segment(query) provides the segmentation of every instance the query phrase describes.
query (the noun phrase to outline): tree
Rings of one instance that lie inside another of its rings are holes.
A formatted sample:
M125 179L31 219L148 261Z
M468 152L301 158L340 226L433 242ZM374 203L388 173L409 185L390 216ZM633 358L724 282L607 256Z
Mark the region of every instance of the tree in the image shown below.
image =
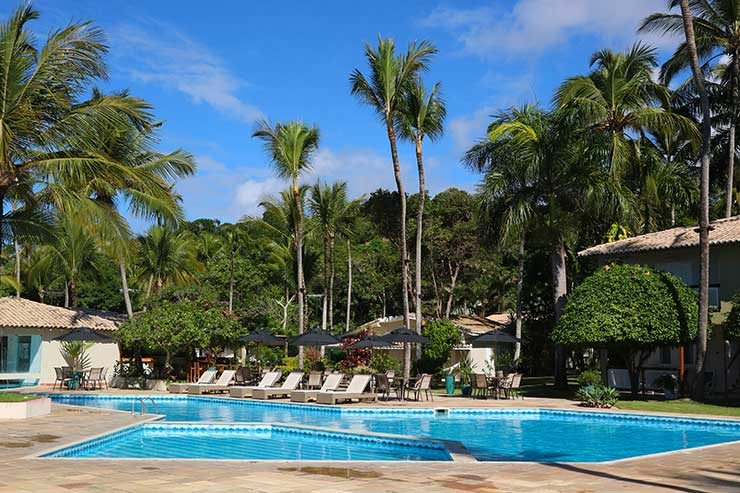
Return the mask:
M145 287L146 296L149 297L153 293L159 296L166 285L182 285L193 279L195 274L201 267L196 256L196 245L188 231L176 232L169 228L161 226L155 226L150 228L146 235L138 237L140 252L138 267L138 276L141 282Z
M278 123L274 127L264 120L252 135L262 140L278 177L290 180L292 185L293 202L295 206L294 214L295 238L295 247L297 262L297 280L298 302L298 330L301 335L304 331L304 309L306 290L303 269L303 202L299 182L300 176L310 168L310 157L318 147L319 141L319 132L317 127L308 127L303 122L295 121L283 124ZM303 368L303 348L299 347L299 367Z
M400 244L402 289L401 295L405 328L410 329L408 294L408 282L409 262L406 237L406 199L397 148L397 138L394 124L409 85L421 70L426 70L429 59L437 51L430 42L425 41L410 44L405 55L396 55L394 40L379 37L377 49L366 44L365 54L370 70L368 79L358 68L350 75L351 93L374 109L386 128L390 149L396 185L400 200L401 210ZM408 381L410 369L410 347L407 343L405 350L404 363L404 379Z
M439 372L442 367L448 360L454 345L460 342L461 335L460 331L453 323L446 319L440 319L431 321L424 326L423 335L428 338L428 343L422 346L422 358L418 365L423 367L422 371L434 374Z
M415 320L417 332L421 333L423 323L422 314L422 252L423 220L426 191L423 157L423 141L426 136L432 141L438 140L444 133L444 122L446 115L446 108L445 103L440 94L440 83L435 84L431 90L427 91L420 77L416 77L412 81L403 100L401 109L398 113L396 122L397 134L402 138L414 143L417 165L419 188L419 200L417 214L415 256Z
M687 39L679 45L671 57L664 64L661 69L661 78L668 85L678 74L691 67L695 57L703 75L713 71L729 94L729 108L727 152L727 175L725 195L725 217L731 217L734 198L734 171L735 165L737 116L740 85L740 9L733 0L693 0L688 3L687 8L692 17L693 47ZM675 34L684 32L686 18L683 13L664 12L652 14L644 20L639 30L645 32L658 32L662 34ZM681 0L671 0L669 4L669 12L681 4Z
M662 346L675 346L689 342L696 335L698 310L696 294L676 276L640 265L607 265L588 277L573 291L551 336L556 343L579 348L605 348L622 356L629 371L632 391L635 395L639 389L639 372L644 361L651 352Z

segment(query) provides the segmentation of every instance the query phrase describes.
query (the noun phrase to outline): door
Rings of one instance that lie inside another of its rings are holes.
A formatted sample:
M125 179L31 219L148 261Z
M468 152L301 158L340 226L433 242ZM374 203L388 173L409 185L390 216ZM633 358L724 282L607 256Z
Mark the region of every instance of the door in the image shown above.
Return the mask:
M17 372L22 373L29 372L31 364L31 336L18 336L17 363Z

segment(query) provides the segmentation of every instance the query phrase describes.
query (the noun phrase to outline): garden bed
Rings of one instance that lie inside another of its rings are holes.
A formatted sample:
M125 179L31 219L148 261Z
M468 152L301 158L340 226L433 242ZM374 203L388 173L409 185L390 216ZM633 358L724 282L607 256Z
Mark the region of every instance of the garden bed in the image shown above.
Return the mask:
M11 419L25 419L49 414L51 410L51 401L49 398L30 395L8 392L4 393L0 393L0 420Z

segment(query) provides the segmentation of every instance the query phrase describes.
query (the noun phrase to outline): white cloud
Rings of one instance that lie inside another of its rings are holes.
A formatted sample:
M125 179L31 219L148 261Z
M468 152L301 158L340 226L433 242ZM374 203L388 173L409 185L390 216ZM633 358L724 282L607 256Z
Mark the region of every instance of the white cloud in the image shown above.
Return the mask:
M277 178L268 178L263 180L250 179L241 183L236 190L234 198L234 204L241 213L241 215L258 216L262 211L259 204L267 198L276 195L277 192L285 188L286 184Z
M442 7L436 9L422 22L425 26L446 29L454 34L466 52L485 58L504 57L510 55L538 54L575 36L586 34L595 35L603 39L616 38L634 38L636 30L641 20L651 13L665 10L665 0L519 0L509 10L493 7L484 7L473 9L466 9ZM650 42L661 41L653 36L649 36Z
M452 119L448 125L448 129L453 139L456 149L460 151L467 149L475 142L484 136L487 126L491 120L490 116L498 109L493 106L485 106L470 114L460 116Z
M172 88L186 95L196 104L205 103L220 112L246 122L250 123L262 117L262 112L255 106L241 99L238 94L247 84L232 73L221 59L185 34L171 26L150 20L146 26L127 24L113 28L110 32L111 40L114 47L112 53L123 58L123 63L117 64L128 68L131 77L142 81L155 83L167 88Z

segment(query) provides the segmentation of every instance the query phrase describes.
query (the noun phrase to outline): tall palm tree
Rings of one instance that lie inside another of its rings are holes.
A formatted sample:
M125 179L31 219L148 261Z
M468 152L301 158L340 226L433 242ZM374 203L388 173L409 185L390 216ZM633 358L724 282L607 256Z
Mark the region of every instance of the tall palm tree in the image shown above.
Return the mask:
M689 0L680 0L681 17L689 63L692 71L693 79L700 97L702 112L702 131L699 228L700 250L699 318L696 345L697 349L693 394L694 398L701 399L704 393L704 365L706 354L708 321L709 293L709 233L710 229L709 216L709 167L711 132L711 116L709 98L704 85L704 76L701 69L692 13Z
M698 136L695 126L689 118L670 111L670 94L668 88L652 80L652 72L657 66L657 54L654 48L637 43L623 54L606 49L594 53L591 59L592 72L588 75L569 78L556 90L555 103L559 110L572 109L588 129L605 134L609 139L609 166L615 176L620 177L630 157L632 148L629 144L631 136L646 131L672 131L680 129L686 133Z
M262 140L278 177L291 181L294 204L295 245L297 264L298 316L298 331L301 335L304 331L305 283L303 269L303 203L299 182L300 176L310 168L310 160L319 143L319 131L317 127L308 127L305 123L298 121L283 123L278 123L273 126L268 122L262 121L252 136ZM303 351L302 346L299 350L299 367L303 368Z
M402 138L414 143L417 165L419 188L419 202L417 214L417 224L415 254L415 320L417 332L421 334L422 324L422 248L423 219L426 191L423 158L423 144L425 137L432 141L438 140L444 133L444 122L446 115L446 108L445 103L440 93L440 83L435 84L428 92L419 76L412 80L403 99L402 110L398 112L396 120L397 134Z
M103 58L107 51L102 31L88 23L74 23L52 32L42 47L35 46L35 40L28 26L29 22L38 18L39 14L30 4L23 4L0 26L0 88L0 167L0 251L3 245L6 231L4 206L13 188L29 180L37 182L39 189L51 188L54 183L73 180L81 183L94 176L122 179L129 173L123 167L103 156L88 153L87 140L101 128L115 121L135 120L142 121L148 117L148 106L142 101L131 97L106 96L93 101L80 101L88 92L90 82L107 77Z
M409 262L406 237L406 196L403 183L397 149L397 137L394 125L408 87L419 72L427 69L429 60L437 51L433 45L426 41L411 43L405 54L397 55L394 40L379 37L377 48L366 44L365 55L370 70L367 78L358 68L350 75L351 93L373 108L385 126L390 148L395 180L401 203L401 233L400 243L402 287L402 300L404 323L405 329L410 329L408 293L408 282ZM404 360L404 379L408 380L410 373L410 346L406 344Z
M725 217L731 217L734 195L734 174L736 147L736 135L738 104L740 95L740 6L735 0L690 0L687 5L691 13L697 59L704 76L713 70L729 94L730 109L729 113L727 155L727 176L725 198ZM667 34L683 33L685 19L682 13L670 12L681 4L680 0L671 0L668 6L669 12L655 13L647 17L640 26L640 31ZM680 73L691 66L693 60L689 42L683 41L677 48L669 60L665 62L661 70L661 76L665 83L669 83Z
M323 279L323 295L326 302L327 323L329 328L333 329L333 308L335 269L334 255L335 251L335 243L338 236L342 236L348 238L351 234L351 220L361 199L347 200L347 182L336 182L330 185L317 181L311 189L309 205L316 227L321 231L323 240L323 258L324 262Z
M145 285L146 295L150 296L153 292L157 295L161 294L164 287L171 285L182 285L192 280L197 272L201 269L201 265L197 260L197 245L189 232L177 232L168 227L154 226L144 235L139 237L138 276L141 284Z

